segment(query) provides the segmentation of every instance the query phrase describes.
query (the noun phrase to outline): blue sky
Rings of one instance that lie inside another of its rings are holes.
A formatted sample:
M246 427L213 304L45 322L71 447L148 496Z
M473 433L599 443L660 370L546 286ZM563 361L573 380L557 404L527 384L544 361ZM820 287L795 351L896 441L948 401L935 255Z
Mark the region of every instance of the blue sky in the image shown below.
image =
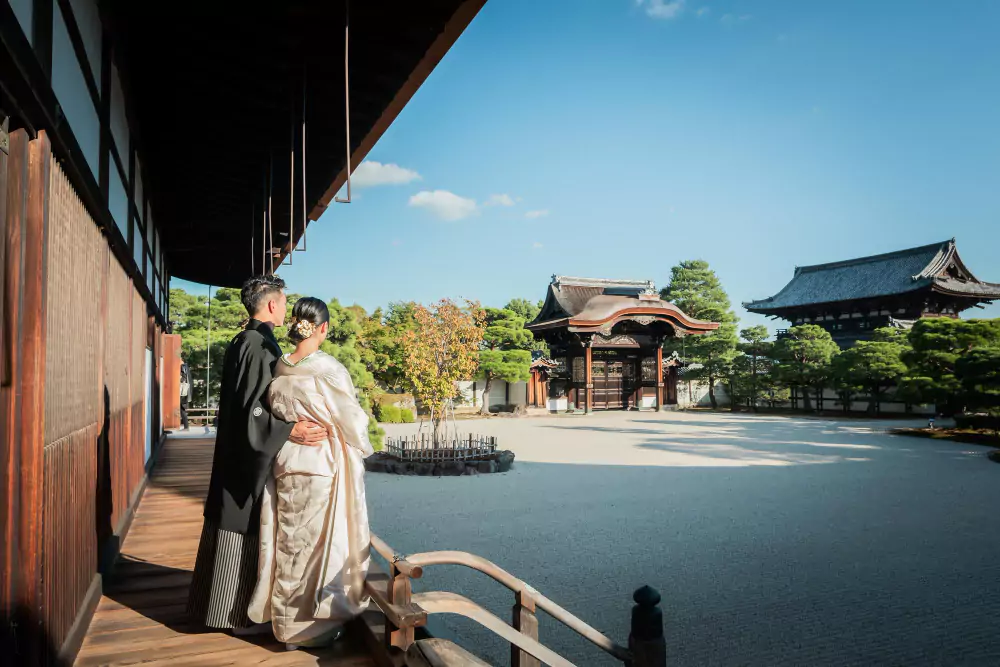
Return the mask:
M1000 2L965 0L961 2L778 2L627 0L490 0L368 157L352 205L333 205L309 230L309 249L281 271L293 291L374 307L398 300L432 301L444 296L473 298L497 306L513 297L542 298L552 274L653 280L665 286L672 265L683 259L704 258L717 270L743 322L785 326L742 311L740 302L775 294L790 278L795 266L879 253L956 237L964 260L980 278L1000 283ZM998 305L974 314L1000 318Z

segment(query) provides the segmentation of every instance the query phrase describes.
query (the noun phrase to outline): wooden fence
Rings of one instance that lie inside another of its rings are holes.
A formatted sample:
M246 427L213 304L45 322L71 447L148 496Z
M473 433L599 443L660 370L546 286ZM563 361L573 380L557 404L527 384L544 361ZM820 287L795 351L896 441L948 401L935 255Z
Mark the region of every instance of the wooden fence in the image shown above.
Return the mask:
M460 461L476 459L495 454L497 445L495 437L469 434L467 438L456 438L447 442L435 444L430 434L418 434L386 439L386 452L390 455L406 461Z

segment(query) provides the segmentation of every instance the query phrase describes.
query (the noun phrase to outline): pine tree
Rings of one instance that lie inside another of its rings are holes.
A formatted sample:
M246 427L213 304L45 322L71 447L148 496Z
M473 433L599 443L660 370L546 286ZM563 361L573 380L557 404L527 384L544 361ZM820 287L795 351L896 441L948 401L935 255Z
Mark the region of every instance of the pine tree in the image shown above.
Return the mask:
M876 329L872 341L859 341L852 347L840 353L834 360L832 374L840 389L844 394L845 407L849 409L851 389L859 387L868 392L869 400L868 412L873 415L880 411L881 398L884 390L895 385L907 370L902 357L908 346L905 337L901 331L891 328Z
M801 388L804 396L804 410L812 410L809 397L809 388L815 389L818 397L831 378L831 362L839 352L839 348L828 331L817 325L803 324L790 329L787 337L778 340L775 345L775 356L779 363L777 371L782 381L793 388Z
M708 334L687 337L682 341L668 341L675 351L684 355L686 359L699 365L688 369L686 377L703 378L707 381L710 401L714 410L718 405L715 390L715 384L728 375L729 367L736 355L737 341L737 319L731 308L729 298L715 273L704 260L686 260L671 269L671 277L669 285L661 291L661 298L674 304L690 317L720 323L720 328Z
M749 406L756 412L761 388L761 378L770 367L762 361L769 355L773 344L767 341L769 333L765 325L756 325L740 330L739 335L743 342L739 344L740 351L748 357L748 385L747 398Z
M490 389L494 380L509 382L528 381L530 374L531 355L530 350L534 340L532 333L524 328L525 320L513 310L486 307L485 312L485 329L483 334L482 347L479 353L479 371L485 379L484 396L481 408L481 414L488 414Z
M1000 345L1000 320L962 320L947 318L923 318L916 322L908 335L911 348L901 356L908 369L900 382L899 394L914 403L934 403L941 414L951 416L964 410L967 393L960 378L956 374L957 364L962 355L975 348Z

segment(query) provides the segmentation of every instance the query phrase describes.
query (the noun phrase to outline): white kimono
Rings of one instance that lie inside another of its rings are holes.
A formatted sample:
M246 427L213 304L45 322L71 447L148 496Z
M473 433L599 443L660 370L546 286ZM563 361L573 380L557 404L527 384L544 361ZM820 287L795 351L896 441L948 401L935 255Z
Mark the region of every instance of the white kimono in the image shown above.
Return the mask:
M258 581L247 613L255 623L271 621L276 639L290 643L307 643L362 613L368 604L363 585L369 564L369 529L365 492L363 458L374 451L367 437L368 417L359 404L349 373L339 361L324 352L317 352L293 365L284 355L275 366L274 379L268 390L272 415L287 421L310 420L327 427L330 438L319 446L302 446L287 441L276 458L262 498Z

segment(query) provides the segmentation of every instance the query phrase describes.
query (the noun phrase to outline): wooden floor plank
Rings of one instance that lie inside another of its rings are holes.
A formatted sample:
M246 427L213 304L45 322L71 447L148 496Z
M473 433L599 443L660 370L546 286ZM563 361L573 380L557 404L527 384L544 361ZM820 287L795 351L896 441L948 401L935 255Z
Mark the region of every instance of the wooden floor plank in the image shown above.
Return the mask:
M207 491L214 443L209 439L169 438L165 446L122 548L120 560L92 619L88 633L75 664L81 667L100 665L195 665L199 666L260 665L279 667L318 665L333 667L372 667L376 664L354 632L327 649L288 651L272 637L243 639L226 633L208 632L188 620L185 610L187 594L201 530L203 501Z

